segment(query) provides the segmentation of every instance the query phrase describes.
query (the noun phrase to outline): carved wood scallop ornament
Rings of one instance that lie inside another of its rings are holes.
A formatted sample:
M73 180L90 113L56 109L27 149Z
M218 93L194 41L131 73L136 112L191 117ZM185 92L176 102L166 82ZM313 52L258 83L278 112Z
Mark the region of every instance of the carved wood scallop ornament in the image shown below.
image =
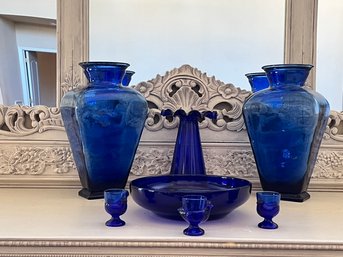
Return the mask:
M130 179L142 176L168 173L170 167L177 128L178 119L168 120L160 115L160 110L167 108L175 110L181 107L186 110L217 110L220 118L215 122L206 119L200 123L204 155L208 174L228 175L248 178L258 186L258 177L242 117L242 104L251 92L240 89L229 83L225 83L185 63L182 67L172 69L163 75L157 75L154 79L137 84L135 88L145 96L149 103L149 115L142 138L131 172ZM0 106L0 186L37 187L79 187L79 182L58 107L34 106ZM58 84L57 89L58 93L57 104L66 91L84 85L82 72L77 63L88 60L88 0L58 0ZM310 189L323 190L343 190L343 112L332 111L326 130L311 183ZM286 0L285 62L313 62L315 51L315 22L300 22L307 19L316 20L316 0L305 0L313 4L306 6L295 0ZM304 45L294 44L299 38L305 34ZM304 60L297 60L298 53L303 53Z
M145 128L151 131L157 131L163 128L172 129L177 127L178 123L178 118L171 121L160 115L162 109L170 109L174 111L182 109L188 113L192 110L205 111L217 110L218 116L217 121L205 120L201 122L200 128L207 128L213 131L229 130L232 131L240 131L245 128L242 113L242 106L244 101L251 93L251 92L237 88L232 84L226 84L218 80L214 76L210 77L203 73L199 70L188 65L184 65L167 72L163 76L157 75L155 79L137 84L134 88L144 95L148 102L149 106L149 112Z

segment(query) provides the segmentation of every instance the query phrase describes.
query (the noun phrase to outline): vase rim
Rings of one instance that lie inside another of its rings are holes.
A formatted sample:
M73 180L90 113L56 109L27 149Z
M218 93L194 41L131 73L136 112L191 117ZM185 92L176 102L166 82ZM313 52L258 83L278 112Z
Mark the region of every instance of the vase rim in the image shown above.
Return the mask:
M101 61L87 61L85 62L80 62L79 65L83 68L85 68L91 66L104 66L108 67L113 66L119 66L124 67L126 68L130 66L130 64L123 62L119 62Z
M248 77L252 77L255 76L253 77L258 76L266 76L266 73L264 72L252 72L250 73L246 73L245 76Z
M127 74L131 74L131 75L135 74L135 71L130 70L126 70L125 73Z
M271 65L266 65L262 66L263 71L264 70L268 69L283 68L305 68L310 69L314 67L312 64L273 64Z

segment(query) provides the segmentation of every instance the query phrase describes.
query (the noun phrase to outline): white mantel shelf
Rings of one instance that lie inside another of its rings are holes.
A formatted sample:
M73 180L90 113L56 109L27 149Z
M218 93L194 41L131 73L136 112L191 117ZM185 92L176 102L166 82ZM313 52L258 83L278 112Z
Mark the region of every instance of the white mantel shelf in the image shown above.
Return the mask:
M274 220L280 225L278 230L263 230L258 228L257 224L261 219L255 212L255 196L254 192L248 202L224 218L202 224L206 232L205 236L195 237L184 236L182 230L186 227L186 223L182 221L175 221L161 218L137 205L129 198L127 213L121 217L128 223L125 227L113 228L105 227L104 222L110 217L103 209L103 200L85 200L77 195L77 190L71 189L8 189L2 188L0 192L1 209L0 214L0 256L50 256L77 257L86 256L236 256L343 256L343 193L311 192L311 199L303 203L281 202L281 212Z

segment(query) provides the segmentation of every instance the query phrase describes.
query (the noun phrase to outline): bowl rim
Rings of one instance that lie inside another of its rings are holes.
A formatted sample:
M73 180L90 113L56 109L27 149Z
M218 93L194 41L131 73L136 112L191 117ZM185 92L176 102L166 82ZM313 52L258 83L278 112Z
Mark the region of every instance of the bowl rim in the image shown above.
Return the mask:
M194 193L197 194L202 194L220 192L224 192L233 191L238 189L242 189L248 187L251 191L252 186L251 182L245 179L230 176L214 175L158 175L156 176L147 176L135 179L130 182L130 190L133 186L134 187L141 190L148 190L149 192L160 193L172 193L168 190L159 189L155 189L147 187L142 187L134 184L144 180L162 178L174 177L183 178L189 178L189 179L193 177L210 178L218 178L229 179L238 180L243 182L247 184L244 185L230 188L228 187L224 187L224 185L222 189L211 189L206 191L196 192ZM179 191L178 194L185 194L185 193L189 194L191 192L187 191ZM174 182L175 180L171 181L169 182Z

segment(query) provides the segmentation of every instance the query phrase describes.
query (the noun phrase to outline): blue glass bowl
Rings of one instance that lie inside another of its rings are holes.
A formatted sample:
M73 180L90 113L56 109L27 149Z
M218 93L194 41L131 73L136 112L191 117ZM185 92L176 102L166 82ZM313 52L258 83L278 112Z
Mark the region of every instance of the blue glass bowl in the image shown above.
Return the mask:
M211 212L210 219L215 219L223 217L228 214L236 208L245 203L249 198L252 186L250 182L246 180L232 177L209 175L166 175L162 176L150 176L136 179L130 182L130 192L131 196L136 203L142 207L151 211L160 216L173 219L181 219L177 209L182 206L182 198L184 195L197 194L205 196L214 206Z

